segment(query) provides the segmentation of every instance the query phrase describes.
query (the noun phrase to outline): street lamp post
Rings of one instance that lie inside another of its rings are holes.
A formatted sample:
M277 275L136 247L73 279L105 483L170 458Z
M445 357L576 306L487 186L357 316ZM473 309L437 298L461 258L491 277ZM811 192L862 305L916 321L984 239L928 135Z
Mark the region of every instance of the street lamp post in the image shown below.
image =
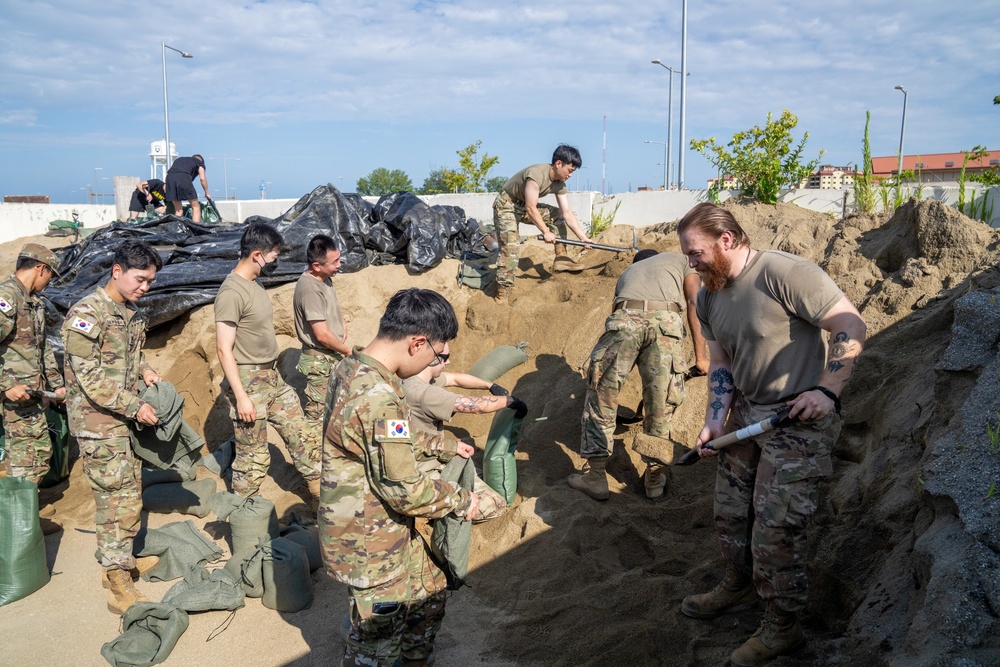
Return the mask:
M671 152L670 145L672 138L672 101L673 79L674 69L662 63L660 59L654 59L651 64L657 64L665 68L669 71L669 75L668 112L668 127L666 153L666 174L664 186L665 191L667 189L672 175L670 171L670 156Z
M686 114L686 85L687 35L687 16L688 0L682 0L682 27L681 50L681 75L680 110L680 130L678 170L678 188L683 190L685 178L685 160Z
M101 167L94 167L94 180L93 187L91 190L90 204L99 203L100 189L100 181L97 172L104 169Z
M669 155L669 133L668 135L668 141L664 142L652 140L644 140L644 143L649 144L659 144L664 146L664 160L663 165L664 169L663 178L663 187L665 191L668 189Z
M211 157L208 159L212 160L219 159L223 161L224 167L224 198L228 198L228 194L229 190L228 185L228 180L227 161L229 160L240 161L240 158L228 157Z
M902 178L903 154L905 127L906 106L908 94L902 85L897 85L894 89L899 90L903 93L904 97L902 112L901 131L900 135L898 159L897 174L897 187Z
M192 54L180 50L161 42L162 71L163 77L164 111L165 133L165 150L166 154L165 159L165 171L169 170L172 160L170 144L169 129L168 101L166 63L165 54L167 48L178 53L184 58L193 58Z

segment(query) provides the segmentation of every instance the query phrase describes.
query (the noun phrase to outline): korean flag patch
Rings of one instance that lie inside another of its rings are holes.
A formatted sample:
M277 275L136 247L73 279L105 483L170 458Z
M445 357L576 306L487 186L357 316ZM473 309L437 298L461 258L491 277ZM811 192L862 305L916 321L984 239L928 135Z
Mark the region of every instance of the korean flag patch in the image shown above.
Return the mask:
M0 311L6 314L11 312L13 308L11 304L4 299L0 298Z
M93 329L95 325L92 323L79 317L75 317L75 318L71 325L71 328L86 334L90 334Z
M387 420L386 423L387 439L410 439L410 428L407 420Z

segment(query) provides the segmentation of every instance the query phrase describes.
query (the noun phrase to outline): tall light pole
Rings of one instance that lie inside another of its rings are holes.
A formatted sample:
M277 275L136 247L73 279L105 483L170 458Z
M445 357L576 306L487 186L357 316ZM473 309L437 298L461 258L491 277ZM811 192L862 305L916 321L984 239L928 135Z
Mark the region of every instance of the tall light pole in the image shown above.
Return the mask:
M228 199L228 194L229 190L228 185L227 160L241 161L239 158L231 157L211 157L208 159L212 160L219 159L223 161L224 167L224 199Z
M168 100L167 83L167 75L165 53L167 49L177 52L184 58L193 58L192 54L180 50L161 42L162 69L163 79L164 109L165 135L165 150L166 154L165 171L169 171L172 161L169 132Z
M687 27L687 8L688 4L687 0L683 0L682 7L682 37L681 60L681 75L680 112L680 122L678 184L679 189L684 189L685 173L685 161L686 113L686 79Z
M906 106L908 94L902 85L897 85L894 89L899 90L903 93L904 97L902 112L901 130L900 137L898 158L897 177L897 185L902 179L903 153L905 126Z
M94 182L91 191L90 204L99 203L99 197L100 181L97 172L104 169L101 167L94 167Z
M669 133L668 136L668 141L664 142L652 140L644 140L644 143L649 144L659 144L664 146L664 162L663 187L665 191L668 189L669 153Z
M662 63L659 59L654 59L651 64L657 64L665 68L669 71L668 113L668 124L667 141L665 163L666 174L665 178L664 189L667 190L672 175L670 169L670 158L671 150L670 146L672 137L672 101L673 79L674 69Z

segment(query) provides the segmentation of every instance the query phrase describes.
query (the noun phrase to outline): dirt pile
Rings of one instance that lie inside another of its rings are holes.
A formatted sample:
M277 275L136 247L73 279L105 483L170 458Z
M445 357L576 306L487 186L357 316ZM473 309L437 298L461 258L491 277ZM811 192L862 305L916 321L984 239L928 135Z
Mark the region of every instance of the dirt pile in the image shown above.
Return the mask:
M807 256L825 267L869 322L868 346L844 398L846 424L811 536L811 602L805 622L810 640L805 648L775 665L856 664L997 664L1000 654L997 498L984 499L992 479L1000 486L1000 451L992 451L983 424L997 424L1000 306L998 233L934 202L910 202L889 219L854 215L840 221L790 205L727 204L758 248L774 248ZM665 500L650 503L641 492L642 464L628 447L640 426L620 428L610 466L612 497L600 504L570 489L564 481L580 462L578 451L586 363L607 317L616 278L631 263L631 255L588 250L581 255L589 269L578 275L550 274L552 250L533 240L525 246L512 305L506 308L456 284L454 260L415 278L399 266L377 267L335 278L352 342L366 344L374 334L383 306L396 289L413 285L435 289L451 300L464 326L452 347L451 370L463 370L496 345L528 341L529 362L499 380L530 406L518 454L518 504L506 517L476 527L470 586L452 596L437 656L437 665L497 665L720 664L755 629L760 612L752 611L712 621L693 621L678 612L681 597L714 585L723 574L712 522L713 462L671 471ZM211 307L199 309L150 335L149 360L187 396L186 416L214 448L231 434L216 355ZM234 641L252 641L266 627L293 625L308 647L300 661L280 660L265 651L248 653L247 665L314 664L337 661L342 647L336 634L344 591L317 572L318 605L294 615L275 615L249 600ZM301 386L290 309L292 285L272 290L285 377ZM285 513L300 503L288 457L273 431L275 462L263 492ZM702 424L706 394L705 379L692 379L675 422L675 438L691 443ZM91 528L93 505L78 465L56 508L82 530ZM184 637L168 662L222 664L227 654L212 644L189 648ZM677 251L677 238L669 224L639 231L639 246ZM460 415L449 430L484 445L490 419ZM46 613L37 595L0 610L0 623ZM622 225L604 232L601 243L631 246L632 228ZM37 635L26 622L10 634L24 651ZM634 376L621 397L623 407L635 408L641 392ZM98 588L86 602L97 616L103 603ZM91 652L75 664L102 664ZM89 544L72 558L89 561ZM21 245L7 245L5 258Z

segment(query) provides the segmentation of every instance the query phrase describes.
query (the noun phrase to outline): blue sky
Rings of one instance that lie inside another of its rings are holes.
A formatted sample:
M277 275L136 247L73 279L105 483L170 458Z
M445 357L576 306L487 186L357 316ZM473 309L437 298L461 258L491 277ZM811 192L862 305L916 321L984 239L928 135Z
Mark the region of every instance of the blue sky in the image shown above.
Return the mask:
M602 190L619 192L662 185L664 147L644 140L666 142L668 71L651 62L652 58L680 69L681 2L579 0L573 3L389 1L174 1L163 6L104 0L5 2L0 25L0 194L48 194L54 202L84 202L87 186L115 175L149 176L149 142L163 138L161 41L195 55L191 60L167 51L171 137L180 154L232 159L207 162L212 196L223 197L225 185L240 198L256 198L261 180L268 182L268 196L296 198L325 182L353 192L358 178L378 167L404 170L417 187L435 167L457 167L456 150L481 139L484 151L501 159L491 175L508 176L530 163L547 162L556 143L571 143L582 151L585 166L569 183L571 189ZM908 92L905 153L926 154L964 150L978 144L1000 149L1000 107L991 103L1000 90L1000 17L995 0L970 0L953 6L937 1L801 3L689 0L686 139L714 137L721 141L788 108L800 117L798 132L809 131L808 157L825 148L824 163L843 164L859 161L866 108L872 112L871 137L873 155L894 155L898 146L903 95L893 87L901 83ZM686 152L685 185L702 188L714 170L702 156ZM673 152L678 148L680 75L674 76ZM602 118L607 117L607 148L602 165Z

